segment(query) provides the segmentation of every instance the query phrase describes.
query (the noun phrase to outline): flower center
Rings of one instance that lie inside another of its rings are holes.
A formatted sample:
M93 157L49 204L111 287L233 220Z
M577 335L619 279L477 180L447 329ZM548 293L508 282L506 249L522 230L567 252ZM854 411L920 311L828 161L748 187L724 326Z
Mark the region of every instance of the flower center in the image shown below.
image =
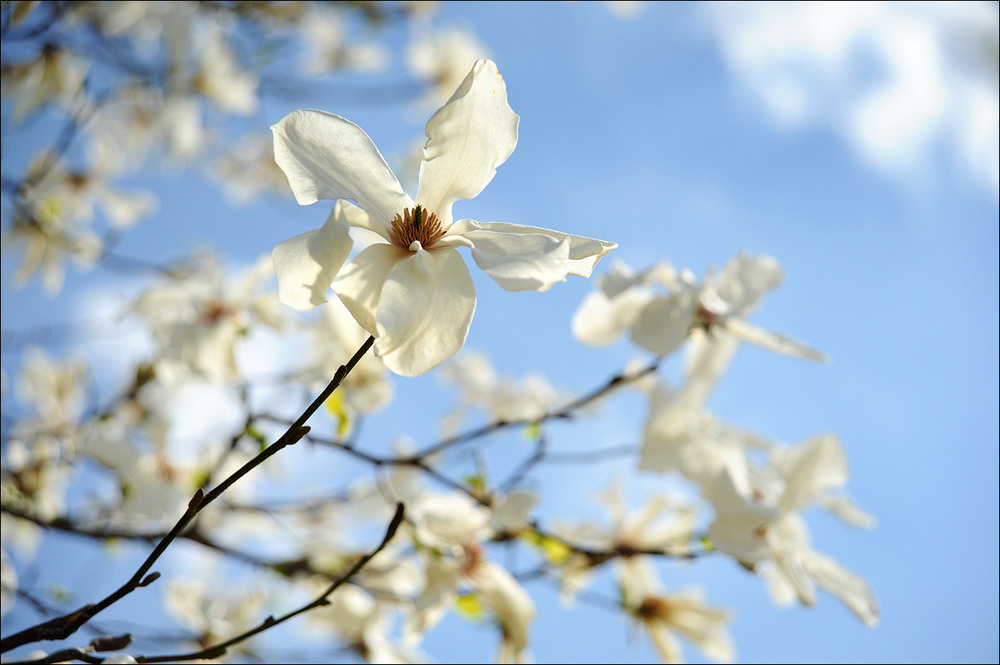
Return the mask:
M417 204L413 209L407 208L401 213L397 213L391 223L389 234L392 241L396 246L414 251L413 243L418 242L422 248L428 249L439 239L444 235L445 231L435 213L426 211L421 205Z

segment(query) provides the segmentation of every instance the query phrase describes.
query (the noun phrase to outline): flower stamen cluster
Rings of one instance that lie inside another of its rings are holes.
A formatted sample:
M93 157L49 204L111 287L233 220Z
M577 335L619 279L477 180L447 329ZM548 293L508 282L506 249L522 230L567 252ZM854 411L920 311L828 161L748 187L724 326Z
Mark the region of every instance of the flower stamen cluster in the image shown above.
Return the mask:
M389 234L392 241L398 247L415 251L414 242L419 242L422 248L428 249L446 233L436 214L428 211L422 206L418 204L412 210L406 207L402 213L397 213L391 223Z

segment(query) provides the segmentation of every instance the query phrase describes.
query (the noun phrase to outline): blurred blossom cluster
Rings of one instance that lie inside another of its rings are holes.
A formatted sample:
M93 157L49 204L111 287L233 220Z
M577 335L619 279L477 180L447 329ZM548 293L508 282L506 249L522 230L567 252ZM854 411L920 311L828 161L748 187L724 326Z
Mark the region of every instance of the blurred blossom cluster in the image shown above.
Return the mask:
M497 662L531 662L540 586L556 586L564 606L593 601L647 634L663 662L681 662L685 643L718 662L737 657L729 627L739 610L709 601L711 590L664 586L660 573L674 564L721 556L761 578L776 603L815 604L817 587L831 593L869 627L880 619L875 596L863 578L812 546L805 510L817 506L852 526L870 529L875 521L846 494L848 471L844 448L834 434L819 433L793 446L730 422L709 410L709 398L744 342L796 360L824 361L822 352L748 320L784 277L774 257L740 254L701 278L663 262L636 271L619 261L605 265L568 324L582 347L627 342L639 359L588 386L557 387L541 369L511 374L487 352L462 348L479 302L464 255L506 291L549 291L571 276L587 279L616 243L523 224L453 219L452 204L477 197L515 148L519 118L509 106L505 81L473 31L436 23L435 3L183 2L4 2L4 137L42 120L59 128L36 154L3 163L4 247L18 256L17 284L39 277L50 295L65 286L67 261L85 270L111 262L121 237L157 210L154 196L130 184L135 174L196 168L242 204L266 195L335 201L324 225L280 243L271 254L242 266L207 248L149 269L117 303L116 322L143 340L115 354L125 369L110 388L94 378L108 374L97 360L26 343L11 367L5 354L2 469L2 607L6 625L24 626L74 608L37 591L37 550L54 529L100 543L129 543L146 552L216 487L225 495L165 542L184 553L181 564L142 597L158 599L174 630L143 627L103 662L136 662L137 655L167 652L216 661L295 657L287 637L319 645L324 658L348 655L372 662L426 662L426 641L450 613L491 632ZM272 126L273 139L256 120L267 94L293 94L309 81L385 73L400 57L412 81L388 86L376 96L430 114L412 199L363 129L337 114L297 110ZM627 479L611 474L593 492L606 517L551 514L547 483L607 460L623 462L630 478L653 475L658 487L636 503ZM402 382L436 369L450 400L428 399L419 409L438 438L420 447L411 436L427 424L395 415ZM647 416L620 434L630 445L596 450L589 435L621 398L640 404ZM307 428L295 419L332 378L338 383ZM276 617L300 605L305 616L268 642ZM365 423L380 417L393 423L398 438L366 437ZM324 468L324 492L291 474ZM404 25L406 48L391 48L384 31ZM612 16L634 17L638 3L608 3ZM382 545L372 551L400 504L406 508ZM121 561L108 548L105 574L118 576ZM262 469L249 465L292 442ZM671 377L667 358L682 357L680 377Z

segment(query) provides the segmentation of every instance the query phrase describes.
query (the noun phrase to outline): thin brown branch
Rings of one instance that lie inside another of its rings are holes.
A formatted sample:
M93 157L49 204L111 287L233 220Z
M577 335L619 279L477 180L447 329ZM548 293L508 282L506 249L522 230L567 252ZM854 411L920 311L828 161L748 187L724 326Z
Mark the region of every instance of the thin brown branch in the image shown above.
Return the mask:
M571 418L576 411L599 399L614 390L654 372L658 369L661 360L659 356L648 365L639 371L631 373L620 372L602 385L559 408L545 413L539 418L511 420L498 420L463 433L456 434L428 447L408 458L397 460L404 463L422 459L449 448L474 440L506 428L536 424L551 420ZM396 463L396 460L385 460L386 463Z

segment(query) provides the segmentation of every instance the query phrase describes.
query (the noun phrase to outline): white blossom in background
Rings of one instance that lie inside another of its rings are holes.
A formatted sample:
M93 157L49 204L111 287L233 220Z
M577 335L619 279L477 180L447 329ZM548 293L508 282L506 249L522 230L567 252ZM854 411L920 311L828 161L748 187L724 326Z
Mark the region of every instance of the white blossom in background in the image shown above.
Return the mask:
M553 527L553 534L574 546L597 552L619 552L626 556L644 552L662 552L668 555L682 555L690 553L699 511L689 501L679 496L654 495L641 507L631 510L626 506L621 479L617 479L596 496L609 513L613 521L607 525L590 522L575 524L558 524ZM588 584L592 568L605 562L577 551L566 550L564 555L556 550L556 563L560 567L561 602L568 607L581 589Z
M330 604L309 614L310 628L314 631L321 630L324 634L332 632L339 636L347 646L368 662L379 663L404 663L413 662L406 655L403 647L393 644L387 637L393 618L385 606L378 602L370 593L351 585L344 585L329 598ZM318 581L312 588L319 594L329 585Z
M715 547L735 557L746 566L764 576L776 601L784 605L796 599L809 607L815 603L815 586L820 586L843 601L866 625L873 626L878 622L879 612L874 595L865 581L830 558L811 549L806 525L799 511L846 484L848 475L845 456L838 440L833 435L819 435L794 448L778 454L770 467L741 477L727 472L720 473L706 497L712 503L716 516L707 533Z
M491 511L459 493L443 494L425 493L412 505L410 515L414 523L413 534L425 562L426 586L415 601L414 610L406 622L405 634L410 643L416 643L426 631L434 627L448 608L464 594L484 609L489 610L500 628L501 640L498 662L525 662L529 642L528 629L536 611L530 597L506 569L487 560L484 545L493 532Z
M267 599L267 591L262 587L252 587L241 585L226 585L227 591L223 591L220 585L207 583L203 576L206 571L200 571L203 575L177 578L167 581L164 591L164 606L170 614L195 633L193 641L200 648L211 646L254 627L261 621ZM234 653L251 652L251 642L243 642L230 648Z
M96 219L101 218L110 229L123 230L131 227L156 207L155 197L145 191L122 192L110 182L110 172L102 169L70 170L53 155L45 154L34 161L19 192L20 199L13 215L13 223L3 232L4 249L19 247L24 257L14 276L16 284L23 284L37 272L41 273L43 289L51 296L60 291L65 281L65 265L69 260L82 268L91 268L103 253L102 243L94 227Z
M725 627L731 619L731 612L704 605L700 591L686 591L669 594L659 591L659 581L647 557L637 557L621 562L619 575L623 606L630 614L646 628L662 661L666 663L683 663L682 650L676 635L682 636L697 646L706 656L718 662L731 662L735 655L731 639Z
M150 156L162 150L169 161L182 165L190 162L205 150L210 135L204 123L201 110L194 96L180 93L166 94L138 83L121 87L113 100L98 108L92 121L88 126L92 164L96 170L109 173L122 173L134 171L144 164Z
M659 263L637 274L621 260L616 259L605 273L595 280L595 290L585 297L572 319L572 330L577 339L588 345L604 345L613 343L625 332L631 328L642 309L658 295L655 285L668 286L678 279L673 268L665 263Z
M515 380L498 377L488 357L475 351L465 351L442 367L441 377L447 382L454 385L460 398L459 404L444 423L445 432L451 433L455 431L470 409L481 408L492 422L536 421L559 404L569 402L569 394L555 388L544 376L535 371Z
M282 302L298 309L310 309L324 302L330 284L361 326L376 337L375 351L392 371L405 376L421 375L458 353L465 341L477 301L473 281L456 248L469 247L475 262L506 290L546 290L571 275L589 276L596 262L617 244L538 228L507 223L480 223L466 218L453 223L452 206L456 200L476 197L516 146L518 117L507 104L505 83L492 62L480 59L448 103L429 120L416 202L406 194L370 139L358 126L336 115L312 110L295 111L274 126L275 159L286 175L299 203L306 206L322 198L338 200L324 226L279 244L272 253ZM352 248L349 226L370 230L381 238L343 266Z
M340 13L319 5L310 5L302 22L302 35L307 49L302 57L303 67L307 74L316 75L343 70L347 71L371 74L385 71L391 63L391 54L384 46L373 41L355 42L349 37L347 27Z
M87 367L82 358L70 358L63 361L56 360L39 347L32 346L25 352L23 366L16 382L16 390L20 400L28 405L32 413L29 419L39 424L43 431L56 431L63 428L71 428L76 425L83 409L86 396Z
M744 340L775 352L813 360L826 360L824 355L792 339L766 331L746 321L746 317L758 307L763 296L782 282L783 275L777 261L770 257L739 254L728 262L721 272L711 272L699 283L689 271L679 272L663 262L636 274L623 264L619 264L599 283L597 291L587 296L573 317L573 330L578 339L586 344L601 345L612 343L627 329L634 343L657 355L667 355L678 349L695 328L712 332L724 329Z
M686 357L683 385L675 389L662 380L657 382L649 395L648 416L643 428L643 439L638 465L640 469L662 472L674 470L706 489L713 483L717 474L726 469L739 476L747 473L747 452L752 449L766 449L771 445L767 439L725 423L707 409L706 404L719 379L728 366L739 345L739 340L724 331L708 334L696 330Z
M213 256L205 254L187 269L180 269L168 281L151 286L135 301L134 309L149 322L153 335L160 347L159 371L179 375L196 374L218 381L235 380L239 375L234 348L252 327L261 325L279 331L284 327L283 313L274 294L269 290L270 264L265 256L236 278L228 276Z
M30 347L25 353L22 367L15 386L19 400L27 408L5 433L2 470L0 477L4 499L43 519L55 519L65 511L65 496L73 474L72 462L80 440L79 425L86 397L87 367L80 358L54 359L38 347ZM13 534L27 550L32 548L38 535L34 525L22 524L18 534ZM6 519L3 527L6 535L8 527Z
M89 63L66 50L58 47L44 48L33 60L17 63L4 63L0 76L2 83L2 97L14 99L13 122L19 122L44 106L54 103L71 113L83 107L81 103L84 91L84 83L89 70Z
M471 68L478 60L490 57L489 50L472 31L456 27L445 29L434 29L428 26L416 29L407 50L407 66L422 81L430 85L429 90L418 104L422 107L434 108L446 102L463 81Z
M92 22L109 35L126 37L132 41L140 55L145 58L155 57L162 43L167 47L167 54L174 72L180 68L180 64L189 54L192 25L197 19L198 3L187 0L176 1L164 0L112 0L106 1L81 3L71 8L73 15L78 19Z
M320 388L328 383L339 367L350 359L368 338L368 333L358 325L348 310L338 300L330 301L322 310L319 317L312 319L305 324L305 335L307 339L304 368L297 373L298 378L314 388ZM388 371L380 359L371 354L365 354L331 398L327 408L341 418L352 419L356 413L367 414L380 410L392 400L393 388Z
M260 133L243 135L238 142L213 162L211 173L217 178L231 198L237 204L246 204L263 195L278 195L284 197L289 194L286 178L274 160L273 143L269 135Z
M204 95L215 106L223 111L244 115L252 114L257 108L259 103L257 92L259 84L259 76L241 68L237 60L237 55L229 44L224 27L219 22L208 20L202 22L203 31L200 35L197 65L191 85L192 89Z

